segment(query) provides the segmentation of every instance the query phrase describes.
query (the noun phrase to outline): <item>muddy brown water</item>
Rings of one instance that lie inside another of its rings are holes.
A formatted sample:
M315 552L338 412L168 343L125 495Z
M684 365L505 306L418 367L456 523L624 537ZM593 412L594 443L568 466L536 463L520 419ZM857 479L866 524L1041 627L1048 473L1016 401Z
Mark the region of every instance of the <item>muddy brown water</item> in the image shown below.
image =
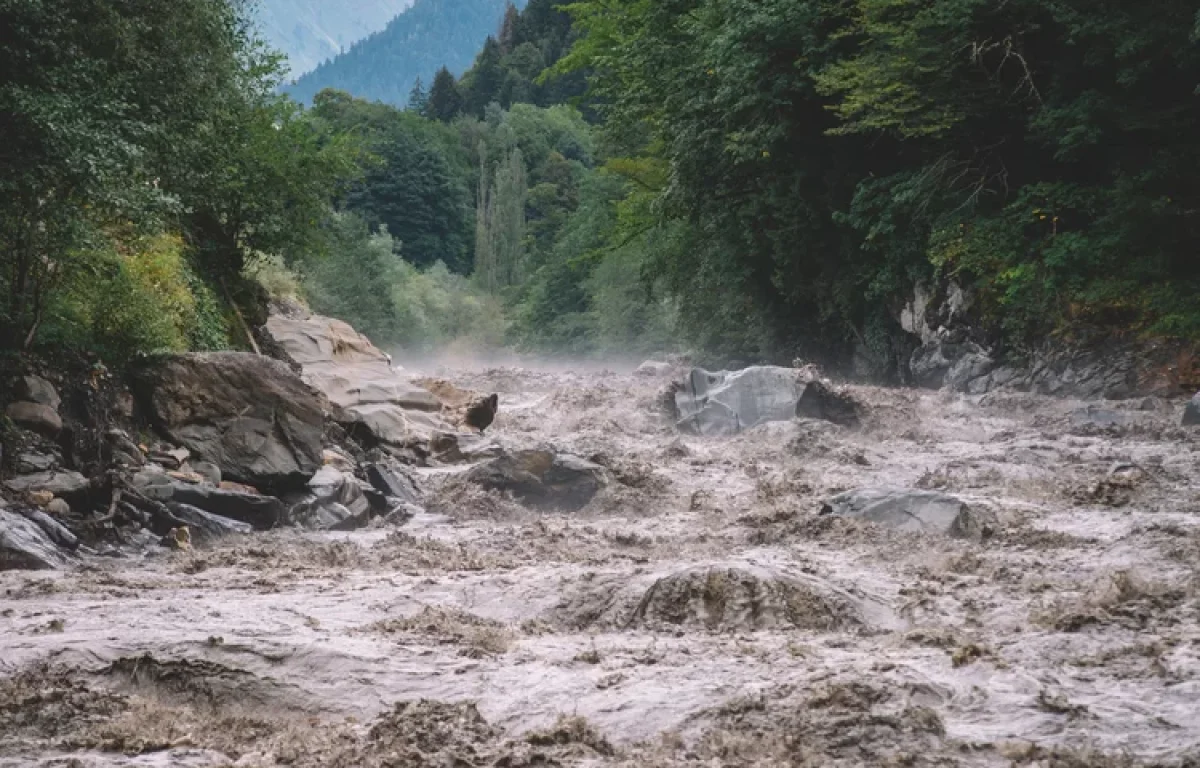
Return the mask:
M494 438L507 445L548 444L606 464L615 480L582 511L568 515L531 512L515 501L454 487L455 470L422 470L432 497L428 512L402 528L329 535L278 530L188 553L159 551L137 560L97 560L65 573L0 573L0 766L839 765L1200 765L1200 434L1177 427L1183 403L1107 403L1123 424L1096 428L1078 415L1083 403L1024 395L960 396L852 386L867 415L857 430L812 422L766 424L731 439L681 436L655 408L662 380L562 367L430 371L466 388L501 394ZM864 485L941 490L993 511L1001 523L993 537L978 543L897 531L819 514L823 498Z

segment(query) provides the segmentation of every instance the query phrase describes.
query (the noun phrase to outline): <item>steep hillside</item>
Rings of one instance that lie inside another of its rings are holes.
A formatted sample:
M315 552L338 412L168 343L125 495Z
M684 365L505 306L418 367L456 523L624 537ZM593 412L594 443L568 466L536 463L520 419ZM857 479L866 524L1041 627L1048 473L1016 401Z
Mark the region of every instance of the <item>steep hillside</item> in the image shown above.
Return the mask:
M506 0L417 0L410 8L395 18L382 30L356 43L348 50L300 78L286 90L297 100L310 103L315 94L328 87L344 90L358 97L399 105L406 104L413 85L418 77L428 85L438 69L445 66L457 75L469 68L487 36L497 33L507 4ZM516 5L523 8L525 1L521 0Z
M412 0L262 0L257 9L258 18L265 38L273 47L287 55L291 77L298 77L313 69L322 62L337 55L354 43L385 27L389 21L412 5Z

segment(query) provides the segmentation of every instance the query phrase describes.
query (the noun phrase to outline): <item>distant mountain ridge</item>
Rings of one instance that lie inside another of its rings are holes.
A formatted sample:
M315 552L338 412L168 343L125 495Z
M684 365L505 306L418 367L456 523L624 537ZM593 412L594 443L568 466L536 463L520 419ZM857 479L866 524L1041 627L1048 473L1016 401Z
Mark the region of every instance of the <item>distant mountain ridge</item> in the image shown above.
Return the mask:
M299 77L367 36L384 28L388 22L412 5L413 0L260 0L255 11L264 39L274 48L288 57L291 78Z
M444 66L457 76L470 68L476 55L489 35L497 35L509 0L416 0L411 7L396 17L381 30L352 45L349 49L299 78L284 90L299 101L310 103L316 94L327 87L343 90L361 98L402 106L406 104L415 81L419 78L428 86L437 70ZM518 0L513 4L522 9L526 0Z

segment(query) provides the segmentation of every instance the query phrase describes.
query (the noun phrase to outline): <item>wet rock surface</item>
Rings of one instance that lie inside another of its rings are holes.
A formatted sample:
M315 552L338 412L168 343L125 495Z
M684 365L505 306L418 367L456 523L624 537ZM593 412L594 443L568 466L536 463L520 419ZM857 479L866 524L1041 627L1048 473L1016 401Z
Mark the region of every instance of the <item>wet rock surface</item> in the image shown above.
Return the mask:
M464 479L486 490L511 494L532 507L570 512L585 507L607 481L604 467L579 457L542 448L518 450L487 460L471 469Z
M823 513L855 518L902 531L936 534L968 539L980 540L997 532L997 520L991 511L971 507L960 499L943 493L879 488L870 488L850 491L831 498L822 508Z
M679 429L693 434L711 436L730 436L768 422L788 421L796 417L822 419L845 425L857 424L856 408L851 398L833 391L831 387L797 369L767 366L760 366L737 371L711 372L696 368L689 372L680 387L673 388L674 407Z
M211 476L192 448L176 469L128 467L115 506L95 489L78 505L41 514L73 531L104 534L71 553L11 502L0 514L62 558L51 570L3 571L0 584L0 766L373 766L419 765L704 766L1183 766L1200 759L1200 605L1195 576L1200 556L1200 433L1179 426L1186 400L1097 402L1002 392L980 395L821 384L853 405L853 421L795 413L807 390L792 387L776 419L714 437L684 432L664 405L665 378L559 365L522 367L423 371L468 393L499 393L499 413L483 440L444 426L407 466L389 452L323 440L311 475L273 500L282 524L258 531L178 496L264 498ZM160 547L159 538L190 514L191 547ZM297 504L310 504L316 521L294 528Z
M55 541L54 534L62 527L50 520L43 520L41 525L34 519L0 503L0 571L13 570L45 570L65 567L72 560L66 553L71 543L77 543L69 532L62 530L61 535L66 534L60 540L64 546ZM43 526L50 528L49 533Z
M67 470L49 470L9 478L3 482L4 488L16 494L35 494L40 492L69 499L87 497L90 481L78 472Z

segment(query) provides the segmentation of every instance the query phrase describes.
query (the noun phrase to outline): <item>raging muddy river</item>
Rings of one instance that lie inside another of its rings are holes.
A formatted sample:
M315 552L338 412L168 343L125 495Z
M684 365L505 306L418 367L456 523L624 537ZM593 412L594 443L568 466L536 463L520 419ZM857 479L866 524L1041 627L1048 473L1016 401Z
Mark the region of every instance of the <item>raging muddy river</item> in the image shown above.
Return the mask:
M157 551L141 559L92 559L80 571L0 573L0 766L521 766L1196 765L1200 756L1200 619L1196 572L1200 559L1200 435L1178 427L1181 404L1157 401L1090 404L1017 394L977 397L865 387L847 388L864 408L858 428L804 420L766 424L733 437L682 436L659 407L663 379L619 373L497 368L432 372L463 387L501 396L492 439L512 445L547 443L607 467L613 480L581 510L567 514L529 510L510 498L454 486L452 467L417 470L429 495L427 509L405 525L341 534L279 531L238 538L189 552ZM964 538L901 530L821 512L825 499L861 487L950 493L995 520L984 537Z

